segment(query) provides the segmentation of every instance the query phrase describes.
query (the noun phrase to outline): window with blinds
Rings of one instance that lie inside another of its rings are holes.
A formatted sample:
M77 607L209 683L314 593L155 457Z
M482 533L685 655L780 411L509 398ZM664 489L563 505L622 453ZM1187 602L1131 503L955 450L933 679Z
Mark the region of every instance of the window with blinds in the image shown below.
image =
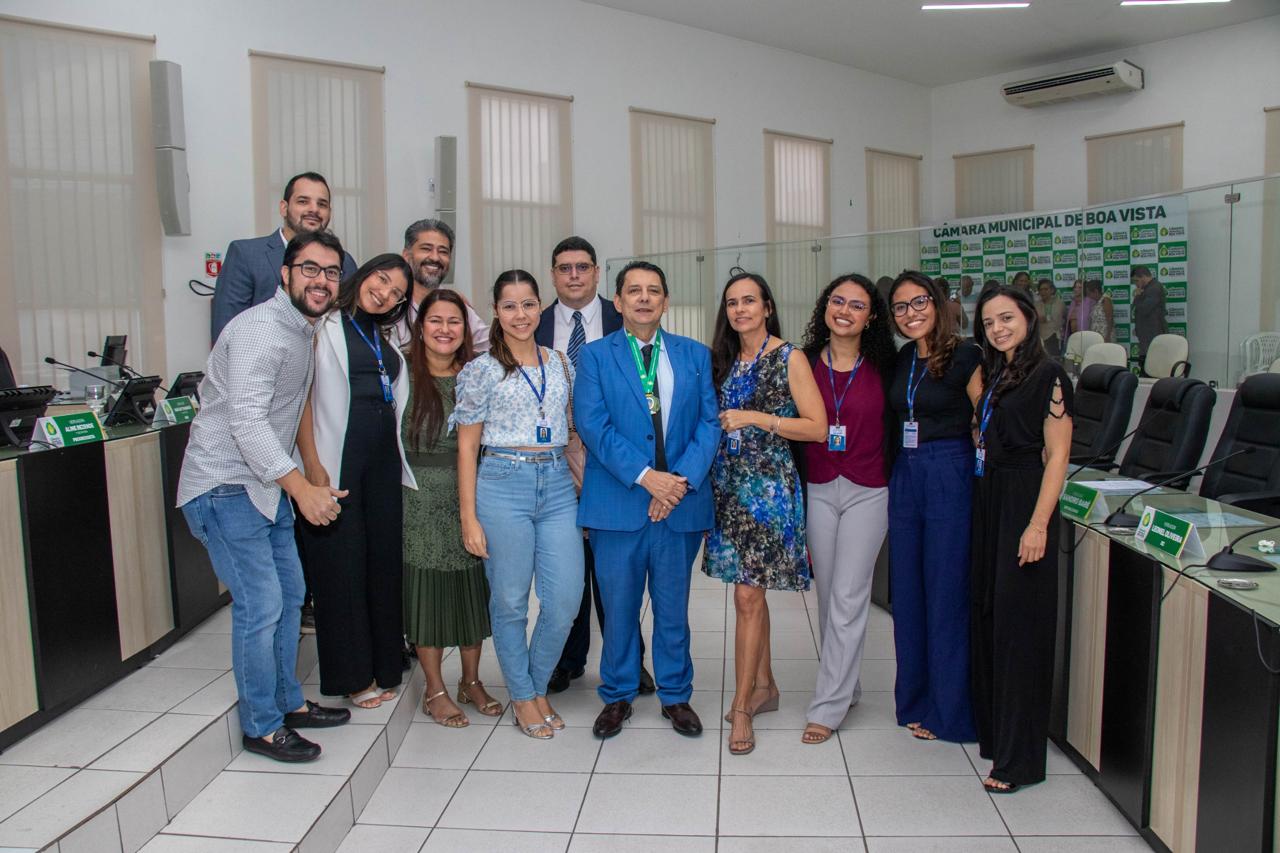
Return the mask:
M129 364L144 373L165 374L164 321L160 252L161 231L155 185L148 62L154 57L154 39L0 19L0 187L0 343L11 358L18 383L68 385L65 375L42 362L47 355L77 365L86 364L85 351L100 349L107 334L128 334Z
M920 156L867 148L866 153L867 220L869 232L877 232L918 228L920 212ZM917 269L919 265L919 232L909 231L905 233L874 235L868 238L869 276L873 281L882 276L895 277L905 269Z
M710 250L714 245L714 170L712 133L715 120L680 116L634 108L630 112L632 181L632 214L634 254L659 256L650 259L664 269L670 291L669 307L663 326L673 332L709 342L711 327L708 305L712 258Z
M1183 188L1183 122L1138 130L1086 137L1087 177L1087 201L1092 205L1157 194L1177 192Z
M469 173L473 274L474 296L486 304L490 288L500 272L518 267L533 273L536 279L550 264L550 252L557 242L572 233L571 134L571 98L496 88L467 83L469 106Z
M955 176L955 217L962 218L995 215L1029 211L1034 208L1033 177L1034 145L1022 147L953 156Z
M256 226L258 234L266 234L280 226L279 204L286 182L296 174L312 170L324 176L329 185L332 214L330 228L358 263L387 250L386 191L383 94L384 75L381 69L262 53L250 53Z
M798 340L811 315L814 299L830 279L830 247L827 239L830 235L830 166L832 141L788 134L775 131L765 131L765 229L767 242L766 275L773 291L784 336Z

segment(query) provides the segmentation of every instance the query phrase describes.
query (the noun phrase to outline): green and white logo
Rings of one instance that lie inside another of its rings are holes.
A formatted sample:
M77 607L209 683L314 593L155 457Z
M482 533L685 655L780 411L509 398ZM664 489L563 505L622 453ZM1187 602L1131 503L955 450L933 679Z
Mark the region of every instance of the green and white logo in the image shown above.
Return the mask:
M1039 250L1051 250L1054 243L1053 235L1048 231L1028 234L1028 249L1033 252Z
M1130 243L1132 244L1157 242L1158 238L1158 228L1154 223L1138 224L1130 226Z
M1078 231L1078 246L1083 247L1101 247L1104 242L1102 229L1086 229Z
M1024 271L1029 269L1028 255L1024 253L1020 254L1006 254L1006 269L1013 271Z
M1055 269L1067 267L1075 268L1078 264L1078 253L1074 250L1062 250L1053 252L1053 265Z
M943 240L939 246L941 254L945 256L950 255L959 255L961 252L961 240Z
M1129 257L1129 252L1127 248L1121 247L1109 247L1104 249L1102 257L1103 264L1110 265L1128 265Z
M1005 238L1002 236L984 238L982 242L982 251L984 255L1001 254L1005 253Z
M983 271L983 258L980 256L967 256L962 259L962 271L967 274L981 274Z
M1185 261L1187 257L1187 243L1184 241L1174 241L1176 242L1161 243L1159 246L1159 256L1161 263L1179 261Z

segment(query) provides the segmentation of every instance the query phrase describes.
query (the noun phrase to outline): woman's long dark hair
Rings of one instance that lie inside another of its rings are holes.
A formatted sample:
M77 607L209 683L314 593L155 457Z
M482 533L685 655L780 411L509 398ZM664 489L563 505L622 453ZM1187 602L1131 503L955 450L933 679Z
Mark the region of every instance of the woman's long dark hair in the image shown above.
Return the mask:
M357 309L360 289L364 282L376 272L395 269L400 270L405 277L405 286L411 290L405 296L410 296L414 279L410 266L401 255L392 253L383 253L366 262L350 276L341 282L335 303L335 307L344 314L350 315ZM407 297L382 315L370 315L376 324L384 330L399 323L407 311L408 304Z
M830 332L825 319L828 300L836 288L845 283L855 284L865 292L870 310L869 319L861 334L860 352L881 377L883 387L887 389L891 383L895 366L896 354L887 305L877 288L867 277L856 273L848 273L837 277L820 293L804 335L802 349L813 364L830 341Z
M416 451L423 447L433 447L439 440L445 423L443 400L430 372L424 335L425 318L436 303L445 302L456 305L462 318L463 326L462 343L454 354L453 365L459 369L474 357L473 341L465 300L456 292L449 289L436 288L429 293L420 306L418 314L411 328L410 356L409 361L414 390L412 407L409 418L408 438L411 448Z
M765 329L768 335L778 338L782 336L776 305L770 288L765 279L758 274L743 271L731 276L722 290L721 300L715 324L712 345L712 377L714 386L719 389L724 380L731 372L740 352L740 336L727 319L727 290L738 281L747 280L754 282L760 290L762 300L768 312L765 321Z
M497 317L497 305L506 286L514 284L526 284L530 286L536 298L541 301L537 282L530 273L522 269L512 269L500 273L493 286L493 304L495 312L495 320L491 327L489 336L490 354L504 367L504 377L509 376L520 365L505 340L505 334Z
M1004 390L1015 387L1033 373L1047 358L1039 333L1039 316L1034 304L1028 294L1020 288L1011 285L1001 284L984 290L975 308L974 329L975 339L983 351L982 373L984 389L989 388L993 377L999 374L998 389L995 394L997 400ZM1027 336L1016 348L1012 360L1007 360L1005 354L996 349L987 338L982 319L985 306L999 295L1013 300L1027 322Z
M904 284L914 284L924 289L931 298L935 316L933 327L925 336L928 351L928 371L936 378L941 378L949 368L955 350L960 341L955 328L955 320L947 307L948 294L942 292L941 288L929 277L917 271L905 270L895 279L888 296L888 302L891 307L896 293Z

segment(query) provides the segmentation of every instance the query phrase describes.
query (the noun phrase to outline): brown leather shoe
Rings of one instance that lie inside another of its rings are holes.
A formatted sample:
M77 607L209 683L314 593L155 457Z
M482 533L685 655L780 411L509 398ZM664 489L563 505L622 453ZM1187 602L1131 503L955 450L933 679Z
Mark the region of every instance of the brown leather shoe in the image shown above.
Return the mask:
M630 717L632 713L631 703L626 701L618 701L605 705L595 720L593 727L593 733L600 738L610 738L621 732L624 721Z
M678 733L689 736L696 736L701 734L703 730L702 724L699 717L689 704L684 702L662 706L662 716L672 722L673 729Z

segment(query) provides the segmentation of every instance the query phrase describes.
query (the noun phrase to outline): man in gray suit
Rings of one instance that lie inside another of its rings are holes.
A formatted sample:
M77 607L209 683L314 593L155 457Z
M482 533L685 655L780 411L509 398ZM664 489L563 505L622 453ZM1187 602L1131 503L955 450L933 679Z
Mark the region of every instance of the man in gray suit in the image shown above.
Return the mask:
M250 307L270 300L279 288L280 272L286 245L297 234L328 229L331 213L329 187L324 177L316 172L305 172L290 179L286 185L279 209L282 220L281 227L267 236L233 241L228 247L213 298L211 321L211 344L216 342L221 331L233 317ZM355 272L357 266L351 255L344 251L342 266L343 279Z

